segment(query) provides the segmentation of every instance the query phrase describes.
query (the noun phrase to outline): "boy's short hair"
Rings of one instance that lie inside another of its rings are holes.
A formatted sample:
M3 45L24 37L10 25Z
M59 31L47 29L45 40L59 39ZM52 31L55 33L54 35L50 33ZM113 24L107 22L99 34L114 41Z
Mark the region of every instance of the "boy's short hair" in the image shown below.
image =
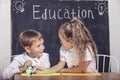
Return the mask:
M36 42L36 39L40 39L38 40L43 39L43 37L41 33L35 30L29 29L24 31L20 34L19 39L19 41L22 47L28 46L32 46L32 44L35 40Z

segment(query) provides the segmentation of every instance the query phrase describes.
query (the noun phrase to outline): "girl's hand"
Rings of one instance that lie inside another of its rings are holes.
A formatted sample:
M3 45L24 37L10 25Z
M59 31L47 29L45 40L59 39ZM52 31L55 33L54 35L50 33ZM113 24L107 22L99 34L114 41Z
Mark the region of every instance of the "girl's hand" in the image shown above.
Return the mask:
M36 75L37 74L48 73L49 73L47 70L43 71L44 70L35 70Z
M47 69L40 66L37 66L36 64L35 69L36 67L35 73L38 74L44 73L48 73Z
M59 72L63 73L64 72L69 72L70 69L68 68L64 68L59 71Z
M36 70L44 71L48 70L46 68L39 66L35 65L37 66L35 66Z

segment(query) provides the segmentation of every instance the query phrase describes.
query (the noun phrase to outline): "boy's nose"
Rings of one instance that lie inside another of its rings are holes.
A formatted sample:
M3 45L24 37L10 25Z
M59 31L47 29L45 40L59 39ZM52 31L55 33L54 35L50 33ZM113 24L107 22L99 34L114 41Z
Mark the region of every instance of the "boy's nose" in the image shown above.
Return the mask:
M42 47L43 51L45 48L44 44Z

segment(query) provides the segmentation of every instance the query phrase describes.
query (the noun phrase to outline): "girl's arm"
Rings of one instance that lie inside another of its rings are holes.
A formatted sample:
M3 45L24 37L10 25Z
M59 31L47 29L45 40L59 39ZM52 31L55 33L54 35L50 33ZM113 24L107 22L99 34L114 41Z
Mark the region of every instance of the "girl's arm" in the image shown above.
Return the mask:
M71 68L67 68L61 69L60 73L61 72L75 72L82 73L86 72L87 68L91 61L83 61L79 66Z
M53 66L50 68L45 69L44 67L44 69L36 68L38 69L34 72L37 73L46 73L59 72L63 67L64 69L65 62L61 60L61 62L60 60L58 64Z

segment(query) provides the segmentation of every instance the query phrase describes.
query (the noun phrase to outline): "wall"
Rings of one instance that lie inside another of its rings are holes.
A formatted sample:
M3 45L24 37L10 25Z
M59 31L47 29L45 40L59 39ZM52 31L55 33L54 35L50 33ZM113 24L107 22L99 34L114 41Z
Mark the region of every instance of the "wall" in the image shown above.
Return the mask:
M1 51L0 56L0 67L1 69L1 64L5 62L3 61L4 59L5 58L10 56L11 52L11 28L10 24L11 26L10 21L10 0L0 0L0 38L1 36L0 41L0 53ZM0 74L1 74L1 70L0 69ZM1 75L0 76L1 79Z
M11 26L10 21L10 1L8 0L1 0L0 3L0 26L1 24L0 29L0 36L1 36L0 40L1 38L0 43L0 53L1 51L0 56L0 64L3 59L11 54L10 51L11 53L10 47L11 49L11 42L10 44L11 40L11 28L10 24Z
M1 38L0 43L0 63L2 63L4 58L8 57L9 55L10 57L11 51L11 31L10 16L10 0L0 0L0 26L1 24L0 29L0 38L1 36L0 40ZM120 27L119 29L120 25L120 15L119 17L120 11L120 0L109 0L109 20L110 26L109 24L110 32L110 49L111 55L115 56L119 58L120 56L119 49L120 51L120 43L119 45L120 37L120 33L119 31Z
M120 39L120 30L119 32L120 26L120 16L119 18L120 12L120 0L109 0L109 21L110 25L109 23L110 31L110 51L111 55L117 57L119 60L119 64L120 62L120 52L119 54L120 50L120 43L119 45L120 41L119 43ZM112 70L115 70L114 65L111 66L113 67ZM120 73L120 70L119 71Z
M109 0L109 21L110 25L109 23L110 31L110 46L111 54L114 56L118 57L119 59L120 55L120 43L119 45L120 41L119 43L120 39L120 29L119 31L120 27L120 16L119 18L120 14L120 0Z

